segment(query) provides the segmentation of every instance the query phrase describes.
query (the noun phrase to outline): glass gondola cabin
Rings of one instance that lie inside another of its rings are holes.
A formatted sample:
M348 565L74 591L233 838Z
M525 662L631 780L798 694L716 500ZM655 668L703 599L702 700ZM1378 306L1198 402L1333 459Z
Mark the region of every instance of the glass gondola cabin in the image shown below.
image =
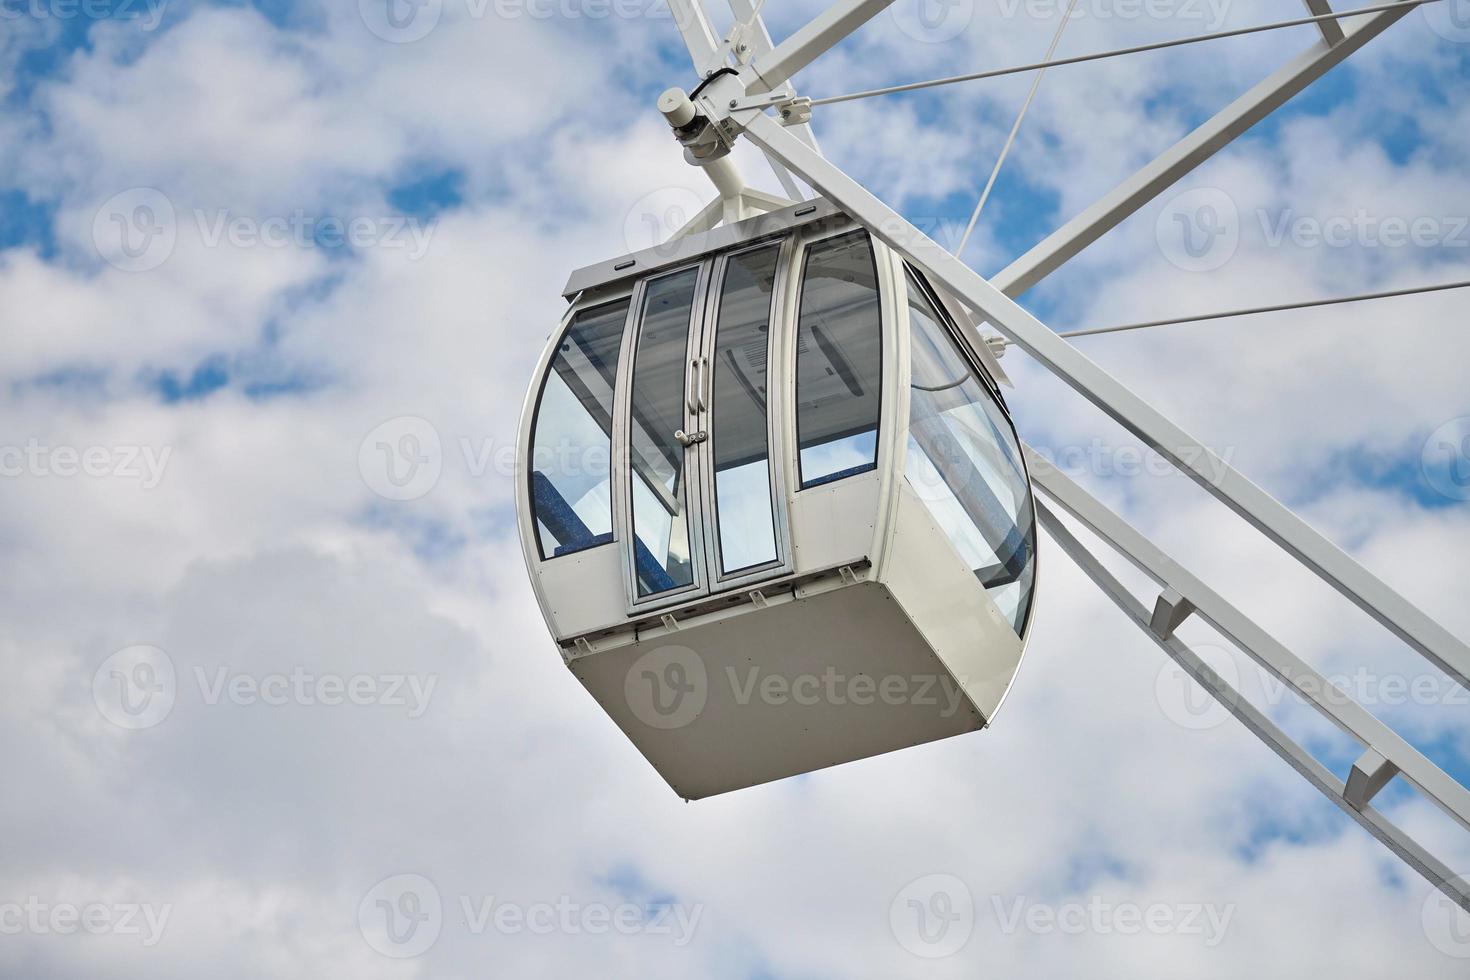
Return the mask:
M539 364L521 422L517 503L524 554L545 621L569 669L679 795L696 799L982 728L994 717L1019 667L1033 604L1036 563L1032 494L1014 429L996 383L999 366L965 314L892 251L824 203L807 203L577 271L565 289L570 308Z

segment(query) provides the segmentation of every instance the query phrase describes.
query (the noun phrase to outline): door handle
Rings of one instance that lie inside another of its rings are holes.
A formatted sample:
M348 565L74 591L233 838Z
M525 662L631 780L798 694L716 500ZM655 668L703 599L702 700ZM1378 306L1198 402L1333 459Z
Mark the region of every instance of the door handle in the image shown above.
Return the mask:
M693 433L687 433L681 429L674 432L674 437L683 447L687 448L699 443L705 442L708 438L708 432L703 430Z
M707 411L706 390L706 371L708 363L708 357L700 357L697 362L697 372L696 393L697 411L702 412Z
M695 413L701 410L701 402L697 387L702 383L700 364L700 359L696 358L689 362L690 369L687 373L686 384L686 405L689 412Z

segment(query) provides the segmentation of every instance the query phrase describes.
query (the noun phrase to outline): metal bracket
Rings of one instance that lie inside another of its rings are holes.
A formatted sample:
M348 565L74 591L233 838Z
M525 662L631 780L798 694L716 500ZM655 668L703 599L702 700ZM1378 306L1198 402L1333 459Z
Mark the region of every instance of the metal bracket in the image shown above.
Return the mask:
M798 126L808 124L812 117L812 104L810 98L798 97L793 99L781 109L779 114L783 125L788 126Z
M796 100L795 94L788 89L783 88L775 91L728 100L727 106L730 111L737 112L753 109L765 109L790 103Z
M752 48L751 39L754 32L754 22L737 22L732 27L724 42L724 49L741 67L749 63L756 53Z
M728 99L724 105L730 113L742 113L777 108L781 122L786 126L800 126L810 122L812 115L811 98L799 97L788 87L783 86L778 90Z
M1196 610L1195 605L1170 586L1162 592L1157 599L1150 623L1150 630L1161 639L1169 639L1178 627L1186 619Z
M660 615L660 620L667 631L674 632L678 630L679 626L678 622L672 614L667 613Z
M1399 768L1374 749L1368 749L1353 765L1344 792L1344 797L1351 806L1360 811L1399 773Z

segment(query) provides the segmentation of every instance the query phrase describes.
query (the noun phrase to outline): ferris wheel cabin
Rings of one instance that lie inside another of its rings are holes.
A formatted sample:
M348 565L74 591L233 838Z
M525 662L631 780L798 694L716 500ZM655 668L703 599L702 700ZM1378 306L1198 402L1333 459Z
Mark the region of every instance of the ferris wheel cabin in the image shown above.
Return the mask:
M1036 570L1034 512L1027 472L999 387L996 360L963 311L893 252L825 203L809 202L580 270L567 284L568 311L539 364L521 421L517 506L524 553L542 613L569 669L679 795L696 799L982 728L994 717L1019 667L1032 609Z

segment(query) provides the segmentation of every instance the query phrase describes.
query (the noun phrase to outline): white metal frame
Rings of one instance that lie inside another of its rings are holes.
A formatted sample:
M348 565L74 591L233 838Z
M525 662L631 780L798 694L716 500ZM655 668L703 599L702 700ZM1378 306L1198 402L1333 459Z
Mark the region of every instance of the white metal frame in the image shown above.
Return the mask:
M893 0L840 0L782 43L756 54L733 72L709 78L745 37L765 35L758 16L739 21L722 47L715 42L699 0L670 0L697 68L707 79L695 107L727 143L744 135L785 173L799 178L965 304L978 322L987 322L1258 530L1459 683L1470 688L1470 646L1457 638L1013 301L1024 292L1408 13L1410 7L1376 13L1346 31L1338 21L1319 21L1321 39L1006 268L991 281L979 276L831 163L809 142L766 113L774 107L788 121L804 125L809 112L786 86L788 79L889 5ZM1033 474L1044 491L1166 586L1149 614L1039 501L1038 514L1058 542L1110 597L1233 713L1308 780L1464 909L1470 912L1470 889L1413 839L1371 808L1372 797L1397 773L1470 830L1470 793L1357 705L1342 710L1322 697L1325 688L1295 682L1320 676L1092 498L1031 460ZM1366 747L1348 782L1341 782L1238 695L1172 634L1180 620L1199 613ZM1327 0L1304 0L1313 15L1330 12Z
M699 459L686 454L682 470L683 514L673 520L683 519L687 532L692 575L691 584L641 598L638 593L633 485L634 453L632 442L632 397L637 347L644 328L643 310L649 282L696 271L696 284L686 332L684 385L687 390L690 359L696 355L697 330L702 330L711 277L711 260L703 257L697 261L665 269L639 281L633 291L631 318L623 338L615 400L613 452L614 465L613 486L615 538L619 541L626 578L629 616L707 596L711 585L706 574L702 479ZM695 424L685 405L683 426Z
M715 373L720 367L712 362L720 325L719 312L724 293L725 275L731 258L751 251L775 246L778 251L767 338L767 379L781 377L781 353L784 348L783 314L792 288L792 268L797 252L794 234L781 239L758 241L720 254L714 265L701 345L701 356L711 359L709 404L706 423L711 438L700 455L701 475L708 501L703 516L712 591L721 591L755 584L790 572L794 566L791 543L785 456L780 447L786 401L779 396L779 386L767 381L766 425L768 481L772 509L774 541L777 552L776 560L729 573L723 572L723 549L720 532L714 451L719 419L715 398Z

